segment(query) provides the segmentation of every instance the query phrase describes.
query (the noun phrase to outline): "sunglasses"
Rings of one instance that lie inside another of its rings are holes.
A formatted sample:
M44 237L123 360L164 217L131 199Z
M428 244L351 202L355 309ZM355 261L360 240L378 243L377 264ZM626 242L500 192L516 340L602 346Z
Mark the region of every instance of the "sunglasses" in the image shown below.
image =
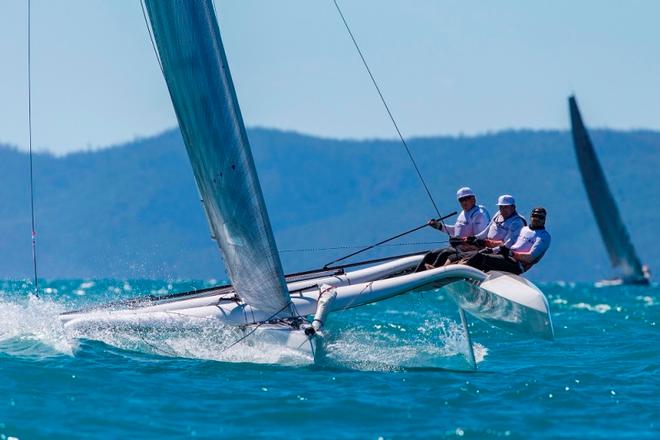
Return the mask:
M532 217L530 218L545 219L546 217L545 215L535 214L530 216Z
M466 196L468 197L463 197L458 199L459 203L462 203L471 199L473 197L471 196Z

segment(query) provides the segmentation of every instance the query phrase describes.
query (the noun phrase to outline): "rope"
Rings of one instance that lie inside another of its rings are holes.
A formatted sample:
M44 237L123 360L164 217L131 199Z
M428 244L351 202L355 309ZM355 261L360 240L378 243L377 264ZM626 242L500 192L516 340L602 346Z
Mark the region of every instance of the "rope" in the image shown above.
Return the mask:
M374 282L375 281L370 281L372 282L367 283L363 289L347 304L340 309L342 310L346 310L350 309L360 296L366 292L367 290L371 288Z
M236 340L226 347L220 350L219 354L223 353L252 335L259 327L272 319L285 309L290 306L292 307L296 316L300 316L297 311L294 304L290 301L281 309L276 312L267 319L258 323L251 331ZM156 352L170 356L177 357L179 354L170 348L169 352L146 340L144 336L138 333L138 336L142 342L149 346ZM217 322L217 318L210 316L193 316L174 311L164 311L166 314L179 316L188 319L194 320L194 319Z
M33 271L35 294L38 298L37 256L36 251L36 231L35 224L34 201L34 187L33 164L32 137L32 120L31 87L31 1L28 0L27 5L27 53L28 87L28 124L29 152L30 188L31 225L31 241L32 249Z
M219 354L221 354L227 351L250 336L261 326L271 320L281 312L293 304L290 300L285 306L276 312L267 319L258 323L254 328L244 335L220 351Z
M386 239L374 244L334 260L326 264L324 267L326 269L331 265L372 249L383 244L412 233L426 227L430 225L430 223L424 223L424 224ZM441 223L445 219L450 217L456 214L456 212L452 213L438 219Z
M394 127L410 159L421 182L439 218L442 217L434 199L425 180L422 175L420 170L410 150L387 103L373 74L344 16L336 0L332 0L335 6L362 61L370 77L373 84L376 89Z

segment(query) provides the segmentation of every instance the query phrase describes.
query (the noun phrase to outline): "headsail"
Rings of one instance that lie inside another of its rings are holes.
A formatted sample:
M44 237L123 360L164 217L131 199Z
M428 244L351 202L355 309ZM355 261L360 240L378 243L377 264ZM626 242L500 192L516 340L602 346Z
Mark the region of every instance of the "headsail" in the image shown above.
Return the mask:
M164 74L213 235L221 248L229 275L238 295L248 304L266 312L290 315L290 300L275 242L220 35L212 0L144 0Z
M569 105L572 128L572 134L578 163L589 200L612 265L620 270L624 278L632 280L644 279L644 275L640 261L636 253L608 185L591 141L580 114L575 97L571 96L569 100Z

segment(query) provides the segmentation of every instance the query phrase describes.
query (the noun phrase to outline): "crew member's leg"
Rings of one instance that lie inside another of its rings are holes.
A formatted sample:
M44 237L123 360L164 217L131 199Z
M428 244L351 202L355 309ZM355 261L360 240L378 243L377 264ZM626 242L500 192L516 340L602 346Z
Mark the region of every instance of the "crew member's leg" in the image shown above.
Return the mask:
M448 258L449 264L466 264L468 263L464 263L473 256L473 255L479 253L476 251L470 251L464 252L458 251L457 253L449 256Z
M443 249L439 252L433 264L434 267L439 267L444 265L448 259L454 257L458 257L458 250L452 247Z
M486 271L495 270L508 272L516 274L521 274L522 272L520 265L517 261L512 258L494 254L485 254L475 253L464 263L481 270Z
M435 261L439 254L441 252L445 249L444 248L440 248L431 251L426 254L421 262L420 262L415 270L415 272L420 272L426 270L426 264L430 265L431 264Z

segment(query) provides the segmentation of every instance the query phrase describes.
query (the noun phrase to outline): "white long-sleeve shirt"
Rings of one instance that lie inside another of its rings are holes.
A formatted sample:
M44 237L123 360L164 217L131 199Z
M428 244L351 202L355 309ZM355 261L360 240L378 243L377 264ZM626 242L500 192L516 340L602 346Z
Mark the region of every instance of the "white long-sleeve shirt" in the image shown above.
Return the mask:
M504 246L509 247L516 241L523 227L527 224L523 217L516 212L508 218L504 219L501 213L498 212L495 217L491 220L487 228L474 236L479 239L486 239L498 241L502 241Z
M467 212L463 210L459 213L455 225L444 225L449 235L453 237L463 238L471 236L475 236L487 228L490 221L490 216L487 210L482 206L476 205Z
M524 269L527 270L541 259L548 249L551 241L551 235L544 229L532 229L526 225L521 231L518 238L510 248L512 252L516 253L525 254L517 259L522 262L521 263Z

